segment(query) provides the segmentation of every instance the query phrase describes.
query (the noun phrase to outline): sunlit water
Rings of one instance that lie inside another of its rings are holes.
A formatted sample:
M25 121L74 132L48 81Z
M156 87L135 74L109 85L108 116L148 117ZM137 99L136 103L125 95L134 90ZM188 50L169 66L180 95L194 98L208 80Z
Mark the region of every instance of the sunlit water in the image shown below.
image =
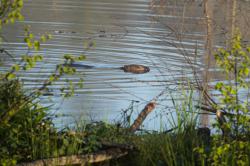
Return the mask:
M180 83L188 78L192 81L192 70L187 62L187 58L195 62L194 67L201 71L203 70L202 59L204 44L204 27L200 26L203 21L202 10L198 3L193 4L194 12L190 6L192 12L182 17L184 8L182 3L172 6L163 6L152 5L154 1L143 0L41 0L25 0L24 15L26 20L9 26L4 31L5 40L2 46L14 56L19 57L27 52L26 46L23 42L24 25L31 25L31 29L34 34L38 35L46 32L52 34L53 38L41 46L42 50L38 53L44 54L44 62L38 64L33 70L19 74L27 89L38 88L47 77L55 68L57 64L63 63L63 56L67 53L75 55L85 54L87 59L79 63L96 66L90 69L77 68L78 74L71 76L65 76L48 89L54 96L41 98L44 105L52 105L53 111L60 116L55 122L59 125L69 124L81 118L85 119L111 121L119 121L122 113L134 100L134 118L140 112L147 103L164 90L166 91L158 101L155 111L148 116L144 124L146 128L157 129L169 116L173 106L172 98L183 98ZM84 88L76 88L74 96L69 99L61 99L59 88L66 85L65 78L77 83L81 77L84 81ZM127 64L141 64L150 67L150 73L138 74L125 73L117 68ZM10 58L4 58L4 66L10 66ZM173 29L182 34L181 40L174 34ZM95 43L93 47L86 49L87 43ZM163 23L172 25L172 30ZM170 127L163 125L164 129Z

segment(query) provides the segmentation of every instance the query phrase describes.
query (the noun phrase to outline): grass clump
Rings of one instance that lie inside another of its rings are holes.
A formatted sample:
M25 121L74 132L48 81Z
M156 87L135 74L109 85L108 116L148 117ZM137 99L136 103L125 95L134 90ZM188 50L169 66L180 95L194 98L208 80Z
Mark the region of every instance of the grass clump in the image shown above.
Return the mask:
M72 154L76 154L80 153L82 149L83 139L80 139L78 136L70 134L69 130L62 132L58 131L53 124L52 119L48 113L48 109L42 106L37 102L35 98L30 97L26 95L22 89L22 86L20 82L16 80L1 82L0 95L0 116L1 120L0 127L0 161L1 165L15 165L16 162L29 161L37 159L53 157L63 155Z
M30 95L26 95L22 88L22 84L17 80L12 80L10 81L1 82L0 87L0 119L1 117L0 126L0 165L5 165L9 166L24 162L63 156L87 154L97 152L101 150L105 150L104 144L107 142L111 144L123 143L127 142L125 134L126 130L115 125L108 124L103 122L96 122L94 123L77 125L73 128L65 128L60 130L55 127L53 123L53 118L49 113L49 109L41 106L38 99Z
M195 155L192 149L194 148L197 143L197 139L196 133L191 133L195 131L189 131L184 133L163 134L165 133L159 134L152 134L144 136L141 142L137 144L139 148L138 149L140 152L140 160L137 160L137 165L167 165L171 166L180 165L194 165L195 161ZM189 137L191 136L196 136L196 137ZM192 140L190 139L193 138Z
M21 160L29 160L35 158L38 154L36 153L41 153L40 148L46 148L44 147L40 147L46 144L46 137L50 137L50 134L54 132L51 121L47 116L46 109L39 106L39 104L35 103L25 96L24 92L22 91L21 84L16 80L1 82L0 95L0 111L1 115L0 134L1 141L0 142L0 153L1 161L10 159L18 161ZM42 156L48 156L48 154L39 154Z

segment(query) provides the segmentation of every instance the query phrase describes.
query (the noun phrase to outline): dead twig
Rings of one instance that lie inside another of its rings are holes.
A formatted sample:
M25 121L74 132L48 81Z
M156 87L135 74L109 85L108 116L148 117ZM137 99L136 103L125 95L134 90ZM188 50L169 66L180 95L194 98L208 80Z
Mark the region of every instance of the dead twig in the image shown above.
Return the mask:
M205 106L195 106L196 108L209 112L216 114L218 111L217 109ZM229 113L224 111L220 111L223 116L234 117L238 115L231 113Z

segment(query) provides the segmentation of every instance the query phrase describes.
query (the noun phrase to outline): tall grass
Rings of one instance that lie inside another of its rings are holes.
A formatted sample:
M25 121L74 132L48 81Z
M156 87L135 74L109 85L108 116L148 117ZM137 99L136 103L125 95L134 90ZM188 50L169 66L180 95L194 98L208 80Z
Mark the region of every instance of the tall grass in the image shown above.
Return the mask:
M185 95L185 99L179 104L173 99L173 104L175 107L176 113L176 117L171 120L177 122L173 123L172 130L169 130L169 132L161 132L157 133L147 134L138 135L133 141L139 152L132 155L129 159L132 165L145 166L150 166L154 165L157 166L161 165L174 166L188 166L195 165L200 162L201 163L202 161L197 160L198 153L193 150L198 146L205 146L204 136L198 132L197 128L198 120L198 114L199 110L196 109L193 104L193 94L192 90L188 95Z

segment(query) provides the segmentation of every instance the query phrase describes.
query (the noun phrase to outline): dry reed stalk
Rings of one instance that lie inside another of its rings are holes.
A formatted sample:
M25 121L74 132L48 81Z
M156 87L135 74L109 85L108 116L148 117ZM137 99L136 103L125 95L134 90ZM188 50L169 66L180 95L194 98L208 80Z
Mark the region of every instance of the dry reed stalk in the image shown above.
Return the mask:
M231 25L232 23L231 32L231 37L232 39L235 35L236 27L236 19L237 5L237 0L232 0L232 21Z
M204 12L206 24L206 31L207 31L205 48L206 52L205 59L206 67L204 73L203 90L204 90L203 93L208 93L208 83L210 80L210 75L209 70L211 66L213 50L213 15L214 3L216 3L212 0L203 0L204 8ZM209 124L209 119L208 115L204 114L201 117L201 124L203 127L207 127ZM205 97L204 99L206 103L207 102Z

